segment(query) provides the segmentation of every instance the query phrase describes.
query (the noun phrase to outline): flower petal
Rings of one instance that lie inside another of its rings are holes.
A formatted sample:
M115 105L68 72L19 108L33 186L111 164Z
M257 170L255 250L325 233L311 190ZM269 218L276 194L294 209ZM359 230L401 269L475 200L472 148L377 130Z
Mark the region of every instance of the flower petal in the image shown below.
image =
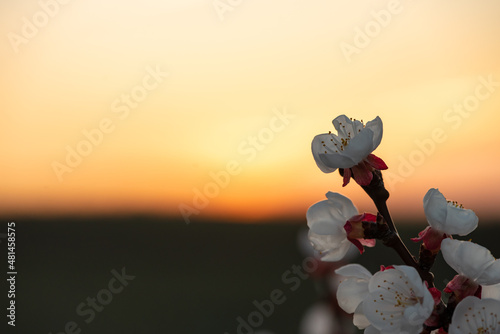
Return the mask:
M359 305L363 300L368 292L368 280L351 277L345 279L341 282L337 291L337 300L339 305L345 312L350 313L354 313Z
M343 218L335 207L332 207L328 200L326 200L313 204L308 210L306 214L307 223L309 227L314 233L321 234L331 234L338 233L340 227L344 228L343 227L342 222Z
M331 202L331 205L335 207L338 211L345 223L349 218L358 214L358 211L351 200L345 196L341 195L342 194L332 192L328 192L326 195L327 199Z
M499 284L484 286L482 286L482 290L481 297L484 298L488 298L500 300L500 282Z
M447 203L446 199L438 189L432 188L426 193L423 200L424 206L424 212L427 219L430 225L435 229L443 231L444 227L444 222L446 221L447 211Z
M365 160L369 165L376 169L380 170L384 170L388 169L388 167L382 159L373 154L369 154Z
M339 153L320 153L319 158L324 166L328 167L334 171L338 168L349 168L359 163L356 161L344 151L345 152ZM321 169L320 165L317 163L318 167Z
M447 238L442 241L441 246L441 251L446 262L458 273L483 285L488 285L500 283L500 274L498 276L499 265L494 262L496 262L490 251L484 247L474 243L466 241L461 241ZM493 275L498 275L497 278ZM488 270L491 265L492 267Z
M325 150L328 152L330 150L326 150L323 145L331 139L332 139L331 135L327 134L321 134L314 137L311 146L312 153L315 161L320 170L325 173L329 173L333 172L338 168L332 167L324 163L322 159L320 158L320 154L324 154Z
M360 162L364 159L373 151L372 146L373 131L369 129L364 129L353 138L349 142L342 152L343 154L349 156L354 162L354 166Z
M364 314L363 305L363 303L360 303L358 307L356 309L353 316L353 324L359 329L363 329L371 325L369 321Z
M466 235L470 233L476 229L478 225L478 218L472 210L468 209L459 208L452 205L448 204L448 210L446 220L446 234L456 234L462 236Z
M481 276L477 280L479 284L486 285L491 285L500 283L500 260L497 259L489 266L485 269Z
M348 132L354 133L354 129L352 125L352 120L351 120L345 115L338 115L332 122L332 123L334 127L340 135L344 137L348 137Z
M451 323L449 329L449 334L476 333L496 333L500 332L500 326L499 322L500 316L500 301L493 299L480 299L474 296L470 296L463 299L457 306L453 314Z
M351 169L349 168L345 168L347 169L343 169L343 174L344 172L343 178L343 182L342 187L344 187L350 182L351 174Z
M309 230L309 239L314 249L319 252L323 261L331 261L333 262L341 260L346 255L350 248L351 244L346 238L342 238L338 235L320 235L313 232Z
M374 151L379 145L381 141L383 134L383 125L382 121L378 115L376 118L371 121L367 122L365 130L367 128L371 130L372 130L373 134L372 141L372 151Z
M376 244L376 239L358 239L361 244L362 245L368 247L374 247Z
M371 170L367 167L363 161L357 165L352 167L352 171L353 177L358 184L364 186L366 186L370 184L373 178L373 174Z
M379 330L372 326L367 327L364 331L364 334L380 334L381 332Z
M326 195L327 199L316 203L311 206L306 213L307 223L310 229L317 234L331 234L338 233L338 228L343 228L347 220L354 215L358 214L358 211L350 199L338 193L328 192ZM343 234L345 236L345 230Z
M341 267L335 270L335 273L341 276L350 277L369 280L373 275L364 267L362 265L356 264L349 264Z

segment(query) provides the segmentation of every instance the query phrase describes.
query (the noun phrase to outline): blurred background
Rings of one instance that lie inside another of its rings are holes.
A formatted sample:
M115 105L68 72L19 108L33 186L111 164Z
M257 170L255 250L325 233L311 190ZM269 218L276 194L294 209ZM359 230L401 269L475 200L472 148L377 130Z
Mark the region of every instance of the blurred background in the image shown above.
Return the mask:
M305 226L305 211L328 191L338 191L352 199L360 211L375 211L373 204L354 182L342 189L339 173L323 174L314 163L310 149L312 137L333 130L332 119L341 114L367 122L379 115L384 123L384 138L375 153L390 166L383 174L390 193L389 207L404 237L412 237L426 226L421 200L429 188L438 188L446 197L476 211L481 225L472 238L500 256L491 236L498 233L497 188L500 183L499 165L500 49L500 4L496 1L367 1L362 4L345 1L257 1L233 0L131 1L7 0L0 3L1 60L0 93L0 233L7 233L7 222L17 222L18 328L22 333L59 333L73 319L84 333L237 333L237 317L247 317L256 308L252 302L268 299L275 288L284 291L287 300L253 330L267 329L275 333L299 333L301 317L320 296L313 278L300 278L301 288L293 292L281 277L294 265L301 265L305 255L297 246L297 235ZM75 309L89 297L96 296L123 267L136 278L87 324ZM374 272L382 261L398 262L379 247L354 260L369 264ZM451 279L454 275L441 263L443 279ZM2 254L7 253L5 239L0 238Z

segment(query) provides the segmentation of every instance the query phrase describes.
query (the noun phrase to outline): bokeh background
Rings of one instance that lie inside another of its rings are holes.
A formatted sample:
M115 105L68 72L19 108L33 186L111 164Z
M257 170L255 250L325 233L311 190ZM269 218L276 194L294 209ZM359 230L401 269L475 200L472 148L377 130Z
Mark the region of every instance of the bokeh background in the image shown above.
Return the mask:
M475 242L498 232L497 190L500 183L499 165L500 49L500 4L495 0L474 1L307 1L183 0L109 1L5 0L0 3L0 141L0 213L4 234L8 220L17 222L19 230L19 323L27 333L58 331L75 315L74 306L107 285L111 269L129 268L138 278L94 322L82 329L88 333L118 332L123 333L234 333L237 316L252 312L252 299L262 299L282 283L281 274L303 258L296 245L296 234L305 224L305 211L328 191L338 191L351 198L360 211L375 211L372 203L354 182L343 189L339 175L320 173L309 150L312 137L333 130L332 119L341 113L366 122L380 115L384 123L384 138L375 153L390 166L384 174L391 197L388 206L408 238L425 226L421 199L430 187L439 188L446 197L474 210L481 219ZM312 282L305 280L305 287L262 325L277 333L296 333L301 314L316 297ZM487 244L498 257L499 249Z

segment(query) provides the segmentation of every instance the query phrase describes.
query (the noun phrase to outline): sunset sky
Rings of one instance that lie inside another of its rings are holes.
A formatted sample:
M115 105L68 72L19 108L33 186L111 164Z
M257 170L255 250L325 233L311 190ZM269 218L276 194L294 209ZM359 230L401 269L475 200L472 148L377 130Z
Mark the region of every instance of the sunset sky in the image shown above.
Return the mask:
M500 130L500 1L488 0L479 2L459 0L431 1L267 1L192 0L162 1L31 0L27 1L3 1L0 5L0 71L0 172L0 211L2 216L33 215L144 213L181 216L180 208L196 210L189 219L220 218L232 221L304 217L308 206L322 199L327 191L337 191L351 198L361 211L374 211L374 206L354 182L343 188L339 173L324 174L317 168L309 148L314 135L334 130L331 121L340 114L367 121L380 116L384 124L384 138L375 153L390 166L384 174L391 196L389 207L398 219L423 215L422 199L429 188L439 188L448 199L455 200L474 210L481 219L499 218L497 189L500 185Z

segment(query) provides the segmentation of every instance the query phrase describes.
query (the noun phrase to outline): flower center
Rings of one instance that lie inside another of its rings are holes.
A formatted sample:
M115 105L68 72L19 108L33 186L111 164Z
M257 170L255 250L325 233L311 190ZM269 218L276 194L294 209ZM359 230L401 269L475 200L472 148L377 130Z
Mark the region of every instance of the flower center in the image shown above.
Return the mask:
M414 305L420 302L422 302L421 298L416 297L414 293L413 289L410 289L410 296L406 296L406 295L400 292L396 291L395 294L395 298L396 304L393 306L397 307L401 307L405 308L407 306Z
M328 134L332 137L329 142L321 141L322 145L325 150L324 153L339 153L339 151L343 151L349 144L350 140L354 138L356 134L360 132L365 126L363 120L359 121L355 119L349 118L354 123L346 125L339 121L338 135L334 135L330 130Z
M457 208L464 209L464 206L463 205L458 203L457 201L447 201L448 205L452 206Z

